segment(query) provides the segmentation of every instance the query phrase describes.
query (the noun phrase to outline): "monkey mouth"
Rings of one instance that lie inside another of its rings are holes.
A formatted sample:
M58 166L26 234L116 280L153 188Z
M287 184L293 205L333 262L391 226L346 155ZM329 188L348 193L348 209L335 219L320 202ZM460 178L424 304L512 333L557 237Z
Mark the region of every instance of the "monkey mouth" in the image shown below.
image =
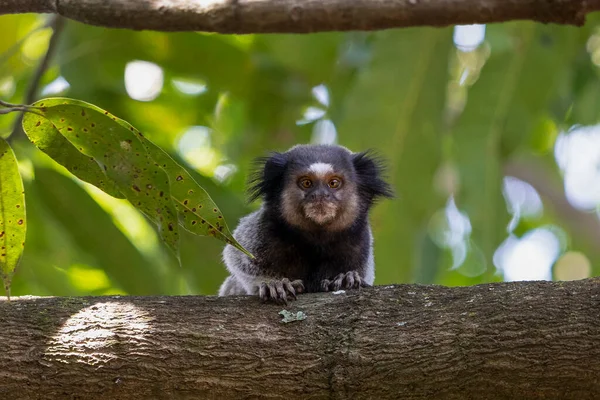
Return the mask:
M304 213L307 218L320 225L322 225L332 221L336 217L337 213L337 206L335 203L326 201L314 201L304 205Z

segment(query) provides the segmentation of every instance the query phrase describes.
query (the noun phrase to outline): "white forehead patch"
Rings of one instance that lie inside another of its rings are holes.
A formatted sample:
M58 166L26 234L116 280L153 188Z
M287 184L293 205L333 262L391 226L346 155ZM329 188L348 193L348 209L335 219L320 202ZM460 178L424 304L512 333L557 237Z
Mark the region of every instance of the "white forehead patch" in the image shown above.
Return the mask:
M328 163L317 162L310 165L308 169L311 172L320 177L324 177L328 174L333 173L334 170L332 165Z

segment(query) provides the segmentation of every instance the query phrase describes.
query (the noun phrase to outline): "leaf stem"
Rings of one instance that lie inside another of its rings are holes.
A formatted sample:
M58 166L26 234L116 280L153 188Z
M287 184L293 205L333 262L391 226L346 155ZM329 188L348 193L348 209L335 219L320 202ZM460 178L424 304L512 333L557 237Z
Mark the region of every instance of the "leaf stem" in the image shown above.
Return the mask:
M27 111L27 109L25 107L21 106L19 107L12 107L0 110L0 115L5 114L12 112L22 111L23 112Z
M23 105L9 103L4 101L0 100L0 106L14 108L19 107L23 107Z

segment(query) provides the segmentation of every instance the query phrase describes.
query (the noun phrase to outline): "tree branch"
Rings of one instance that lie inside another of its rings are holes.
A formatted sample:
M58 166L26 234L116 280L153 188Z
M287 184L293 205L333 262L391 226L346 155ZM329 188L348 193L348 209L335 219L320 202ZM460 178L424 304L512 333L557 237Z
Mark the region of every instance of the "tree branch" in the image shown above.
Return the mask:
M331 293L302 295L287 310L305 312L306 320L282 324L279 305L263 305L252 297L147 297L17 298L10 302L0 301L0 399L145 399L326 398L383 399L593 399L600 391L600 278L579 281L500 283L463 287L406 285L372 288L335 295Z
M114 28L167 31L202 31L226 33L271 33L275 32L304 33L322 31L375 30L400 27L423 26L444 26L460 24L503 22L513 20L530 20L547 23L583 25L587 13L600 10L600 0L520 0L516 1L496 0L243 0L205 0L201 1L175 0L4 0L0 6L0 14L19 13L56 13L68 18L88 24Z

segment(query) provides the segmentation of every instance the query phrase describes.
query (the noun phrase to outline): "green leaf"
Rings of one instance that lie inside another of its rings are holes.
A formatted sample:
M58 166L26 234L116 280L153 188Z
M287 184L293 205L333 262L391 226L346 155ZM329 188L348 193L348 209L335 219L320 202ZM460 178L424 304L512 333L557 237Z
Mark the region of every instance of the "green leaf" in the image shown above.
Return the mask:
M374 209L371 220L373 227L377 282L412 282L424 263L421 249L424 243L427 224L435 210L442 206L444 199L432 193L433 179L441 160L442 119L448 75L448 58L452 44L452 29L417 28L379 32L373 36L372 62L357 74L356 83L349 93L339 121L335 121L340 133L340 143L355 151L374 148L388 160L388 176L398 195L397 199L384 201Z
M178 212L179 222L186 230L197 235L212 236L234 246L253 259L255 257L236 241L229 229L220 210L208 194L192 177L184 168L177 163L163 150L141 134L136 128L124 120L117 118L116 121L126 129L134 133L141 139L149 154L167 174L169 178L171 194Z
M23 184L18 168L18 164L13 150L5 140L0 138L0 260L0 270L7 296L10 297L10 286L14 272L21 259L25 243L26 233L25 202Z
M171 194L178 212L180 224L187 230L198 235L205 235L214 237L232 245L252 258L255 257L238 243L232 235L221 212L209 195L192 177L187 171L173 160L168 154L148 140L145 140L144 144L155 161L167 172L171 185Z
M120 192L137 208L157 224L159 233L162 239L179 258L179 237L177 213L170 195L169 181L165 173L146 151L141 133L133 134L133 128L128 130L118 122L116 117L98 107L82 101L64 98L51 98L37 101L29 111L50 120L57 130L73 144L78 150L98 163L110 180L114 181Z
M239 244L232 235L221 212L210 196L192 177L186 170L172 159L166 152L146 138L140 135L138 130L126 121L117 118L117 122L140 137L149 154L167 174L169 178L171 194L178 212L179 222L186 230L197 235L212 236L234 246L252 258L255 257Z
M80 179L96 186L111 196L118 198L125 198L119 191L115 182L107 177L97 162L89 157L83 154L61 134L50 120L43 118L36 114L30 113L24 113L22 125L25 132L33 144L69 171Z
M136 186L152 202L145 205L138 195L136 203L128 196L128 200L152 220L160 223L161 212L153 213L167 199L172 200L175 212L170 211L167 216L176 215L179 224L194 234L212 236L234 246L251 257L254 257L234 239L220 210L204 189L178 164L164 151L142 135L138 130L128 123L93 105L77 100L58 98L41 100L35 104L44 109L59 108L54 119L61 122L57 129L77 146L81 146L79 151L90 156L100 165L105 167L110 182L114 181L124 193L131 187L137 192ZM121 167L111 175L111 166L123 159L137 159L142 158L142 163ZM104 129L109 130L116 137L111 141L106 136L92 135L97 132L104 133ZM113 162L110 158L110 153L115 150L119 153ZM168 229L177 227L168 219ZM139 143L143 148L132 148ZM167 176L167 180L163 179L163 173ZM146 159L141 157L144 152Z

